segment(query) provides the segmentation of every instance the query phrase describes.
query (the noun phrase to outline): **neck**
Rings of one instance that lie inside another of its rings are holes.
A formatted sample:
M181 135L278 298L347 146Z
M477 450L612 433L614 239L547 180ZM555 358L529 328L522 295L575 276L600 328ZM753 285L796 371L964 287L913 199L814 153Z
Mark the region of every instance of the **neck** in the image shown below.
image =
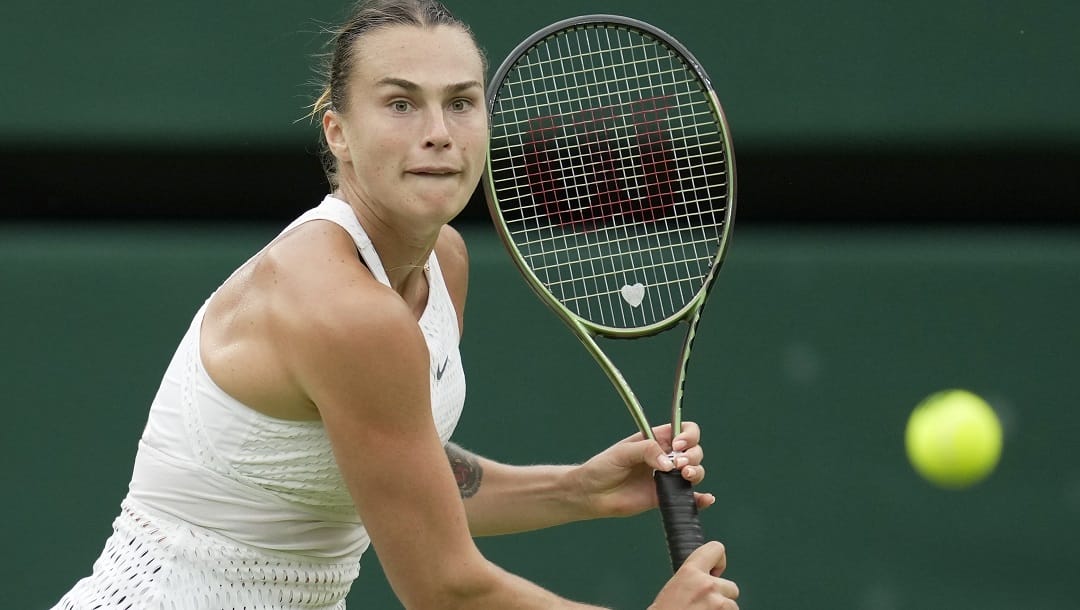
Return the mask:
M423 231L418 228L402 229L403 223L393 223L382 217L373 207L366 204L362 198L340 189L333 194L349 204L375 249L390 282L391 288L406 298L415 292L417 283L427 284L424 273L427 269L429 256L434 248L441 226L428 231Z

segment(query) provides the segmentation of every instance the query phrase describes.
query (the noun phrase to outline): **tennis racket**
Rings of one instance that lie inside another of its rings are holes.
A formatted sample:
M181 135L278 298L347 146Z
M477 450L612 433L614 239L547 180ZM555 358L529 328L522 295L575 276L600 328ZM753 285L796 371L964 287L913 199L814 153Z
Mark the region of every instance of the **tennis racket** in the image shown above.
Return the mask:
M654 438L642 405L618 368L599 345L597 338L637 338L655 335L685 321L686 333L676 370L671 415L673 434L681 430L681 405L688 362L703 306L725 254L732 228L736 192L734 160L728 126L709 79L692 53L666 33L638 20L612 15L589 15L561 21L536 32L517 47L495 72L488 100L491 135L484 185L489 208L499 235L532 290L568 324L613 383L643 435ZM657 495L674 570L704 541L691 486L679 473L656 473Z

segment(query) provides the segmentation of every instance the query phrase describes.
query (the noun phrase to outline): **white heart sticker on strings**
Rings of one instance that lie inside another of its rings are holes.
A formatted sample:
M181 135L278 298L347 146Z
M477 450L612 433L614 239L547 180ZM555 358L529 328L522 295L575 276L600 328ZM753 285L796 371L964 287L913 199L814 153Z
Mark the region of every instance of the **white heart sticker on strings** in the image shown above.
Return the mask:
M643 284L639 283L631 285L628 284L623 286L620 291L622 297L630 306L635 308L641 305L645 295L645 288Z

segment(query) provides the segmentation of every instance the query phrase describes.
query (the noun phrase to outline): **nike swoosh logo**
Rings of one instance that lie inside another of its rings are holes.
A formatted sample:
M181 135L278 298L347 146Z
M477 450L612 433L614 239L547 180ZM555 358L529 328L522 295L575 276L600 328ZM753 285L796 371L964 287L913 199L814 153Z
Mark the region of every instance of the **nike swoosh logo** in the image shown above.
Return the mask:
M440 381L447 367L449 360L448 355L441 366L437 368L436 373L436 381Z

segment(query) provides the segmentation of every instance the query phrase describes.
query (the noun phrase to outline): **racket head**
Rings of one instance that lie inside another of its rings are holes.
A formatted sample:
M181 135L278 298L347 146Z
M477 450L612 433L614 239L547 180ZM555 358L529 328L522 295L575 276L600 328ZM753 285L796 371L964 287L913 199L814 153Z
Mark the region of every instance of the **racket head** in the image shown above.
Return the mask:
M736 175L729 127L708 75L688 49L665 32L647 23L617 15L588 15L557 22L533 34L514 49L494 74L488 100L491 137L483 184L489 208L499 235L531 288L563 318L590 333L610 337L638 337L664 331L700 309L726 252L735 211Z

